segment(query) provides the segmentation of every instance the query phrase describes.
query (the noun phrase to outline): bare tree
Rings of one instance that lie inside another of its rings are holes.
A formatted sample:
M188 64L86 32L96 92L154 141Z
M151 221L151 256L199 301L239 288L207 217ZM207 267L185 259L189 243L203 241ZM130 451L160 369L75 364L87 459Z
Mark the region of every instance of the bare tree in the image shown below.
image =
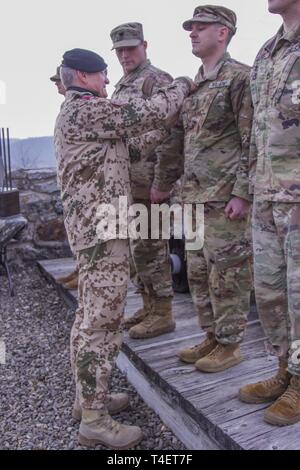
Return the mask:
M16 145L15 152L17 155L16 162L16 166L19 168L26 169L35 168L39 156L37 152L33 150L33 147L30 142L29 142L25 140L21 140L17 142L16 141Z

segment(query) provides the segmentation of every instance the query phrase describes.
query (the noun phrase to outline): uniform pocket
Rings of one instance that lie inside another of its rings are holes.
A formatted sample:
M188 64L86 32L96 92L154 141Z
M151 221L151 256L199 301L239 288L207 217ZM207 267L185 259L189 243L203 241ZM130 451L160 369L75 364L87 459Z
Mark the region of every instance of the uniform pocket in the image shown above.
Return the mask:
M200 126L213 131L213 132L220 127L220 123L227 122L232 118L232 108L231 99L229 95L230 89L228 86L221 88L214 88L207 98L203 104L200 104L203 110L201 118Z
M300 229L298 230L292 231L289 236L289 254L293 260L299 263L300 261Z
M129 254L128 241L116 239L117 240L112 240L81 251L78 260L82 277L86 281L93 282L93 286L96 287L119 286L127 283L129 276Z
M243 264L246 260L250 258L251 254L251 249L250 245L248 246L239 247L237 250L236 247L229 252L218 254L216 254L215 259L215 264L219 272L220 271L225 271L231 268L237 267Z
M295 53L290 55L285 65L279 78L273 98L274 98L275 103L279 104L282 109L287 112L288 115L293 113L293 111L300 112L300 55Z
M251 91L252 99L254 106L257 106L259 102L259 94L257 85L258 79L258 71L259 69L257 64L255 64L252 69L251 72L250 77Z
M154 170L155 162L148 162L142 161L137 163L131 163L130 168L130 178L132 194L135 199L149 199L150 190L154 179Z
M226 252L225 256L220 255L216 258L215 269L217 272L217 276L216 276L219 295L223 298L230 297L237 294L237 292L246 292L251 290L252 284L250 261L251 252L250 247L239 247L239 249L232 253L228 254Z

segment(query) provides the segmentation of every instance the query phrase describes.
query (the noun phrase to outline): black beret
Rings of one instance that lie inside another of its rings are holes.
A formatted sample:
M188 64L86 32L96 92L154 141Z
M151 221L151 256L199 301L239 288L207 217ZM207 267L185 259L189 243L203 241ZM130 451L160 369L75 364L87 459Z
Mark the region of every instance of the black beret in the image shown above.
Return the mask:
M75 70L78 70L82 72L91 73L101 72L107 69L107 65L102 57L96 53L92 51L83 49L76 48L71 50L64 53L63 57L62 66L65 66Z

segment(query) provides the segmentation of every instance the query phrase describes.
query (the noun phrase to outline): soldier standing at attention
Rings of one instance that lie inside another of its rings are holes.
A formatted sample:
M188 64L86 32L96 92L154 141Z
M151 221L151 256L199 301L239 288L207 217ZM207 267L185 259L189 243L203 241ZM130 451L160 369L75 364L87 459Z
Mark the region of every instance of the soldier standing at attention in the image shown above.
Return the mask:
M129 335L133 338L149 338L173 331L175 327L175 322L172 316L172 304L173 292L168 240L152 240L150 236L147 240L142 239L131 240L130 245L134 268L131 277L143 299L143 308L139 310L131 317L125 320L125 327L129 328ZM153 66L147 58L147 43L144 39L143 28L140 23L127 23L114 28L111 33L113 44L118 59L123 69L124 75L118 83L112 97L126 101L131 98L140 98L147 99L156 92L159 88L172 82L172 77L165 72ZM163 146L159 146L147 156L135 150L134 139L128 141L130 156L130 177L133 203L142 204L147 207L148 213L151 214L150 190L154 190L160 202L169 198L170 191L182 172L182 159L176 157L175 153L168 159L164 158L164 165L157 166L159 159L164 157L163 152ZM150 235L151 231L151 221L149 217L148 227ZM153 139L154 135L149 132L148 139ZM137 276L133 276L135 270ZM137 277L139 282L135 282Z
M188 279L193 301L202 328L207 334L206 339L200 344L179 352L179 356L182 361L194 364L198 370L206 372L218 372L234 366L242 361L240 349L250 307L251 277L250 266L251 246L249 232L248 214L250 205L248 169L249 149L253 111L249 83L249 67L232 59L227 51L228 44L236 32L236 14L225 7L206 5L195 9L193 18L183 23L183 28L190 32L193 54L203 61L195 80L197 90L184 102L181 113L181 119L184 141L184 174L182 186L182 199L185 204L204 204L204 223L205 235L203 249L187 250Z
M256 59L251 76L251 85L254 108L254 123L250 155L253 169L254 210L253 215L254 265L256 299L260 318L272 351L278 356L279 363L277 375L269 379L243 387L240 391L240 399L248 403L264 403L275 401L265 412L264 417L265 421L273 425L290 425L300 421L300 139L300 0L268 0L269 12L282 15L283 24L278 33L263 46Z
M129 173L128 169L129 157L124 140L134 135L145 134L148 130L162 127L166 119L173 118L179 110L184 98L188 96L193 85L189 79L179 79L160 91L150 100L135 99L123 105L110 102L107 98L106 85L108 81L106 72L107 66L102 58L94 52L81 49L75 49L64 53L61 72L62 81L67 90L66 99L57 118L55 129L55 148L58 165L58 180L61 187L66 229L73 253L76 254L79 271L78 307L71 335L71 360L76 385L77 411L81 416L79 439L83 445L92 446L98 443L114 449L126 449L138 444L142 438L141 428L121 424L113 420L109 414L123 410L128 404L128 394L108 394L108 383L122 340L122 330L121 325L126 297L129 272L128 255L128 241L111 232L99 233L99 223L103 226L108 223L107 216L98 211L100 203L115 207L118 220L119 197L130 197Z

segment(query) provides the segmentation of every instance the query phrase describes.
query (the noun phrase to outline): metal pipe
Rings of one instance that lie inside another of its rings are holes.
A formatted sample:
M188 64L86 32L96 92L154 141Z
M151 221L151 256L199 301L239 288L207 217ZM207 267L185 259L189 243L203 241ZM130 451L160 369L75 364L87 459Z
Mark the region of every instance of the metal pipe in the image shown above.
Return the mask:
M8 158L8 162L9 166L8 170L9 178L9 185L11 191L12 189L12 177L11 164L11 160L10 143L10 139L9 128L7 128L7 142Z
M2 179L1 189L2 193L4 191L5 181L5 174L4 165L2 157L2 143L1 132L1 128L0 131L0 163L1 169L0 167L1 175L1 181Z
M2 140L3 150L4 162L5 180L5 186L7 192L8 190L8 180L7 165L6 148L5 143L5 139L4 128L1 129L2 133Z
M171 269L172 275L180 273L182 268L182 262L180 258L177 254L170 254Z

